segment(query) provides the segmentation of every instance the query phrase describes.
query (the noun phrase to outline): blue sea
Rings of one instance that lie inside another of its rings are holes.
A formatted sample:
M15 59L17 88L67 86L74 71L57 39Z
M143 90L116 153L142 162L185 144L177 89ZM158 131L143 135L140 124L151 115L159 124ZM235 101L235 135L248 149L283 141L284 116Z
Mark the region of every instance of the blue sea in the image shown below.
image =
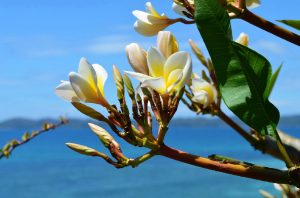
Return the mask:
M82 129L75 129L65 126L42 135L16 150L8 160L4 159L0 161L0 198L7 198L121 198L140 198L164 198L168 197L177 198L194 198L205 197L209 198L256 197L261 197L258 191L264 189L278 196L278 193L274 189L272 184L264 182L233 176L183 164L160 156L155 157L136 168L115 169L99 158L88 157L77 154L67 148L63 143L74 142L89 146L105 152L105 148L99 142L97 138L88 128ZM225 127L214 128L210 127L192 127L185 126L176 128L171 126L166 139L166 144L191 153L206 156L213 154L218 154L262 165L279 168L283 168L284 164L280 161L256 151L233 131L229 128ZM20 129L1 129L0 134L0 146L11 138L20 137L24 130ZM129 157L136 157L147 150L131 146L119 140L124 153ZM298 128L287 128L295 136Z

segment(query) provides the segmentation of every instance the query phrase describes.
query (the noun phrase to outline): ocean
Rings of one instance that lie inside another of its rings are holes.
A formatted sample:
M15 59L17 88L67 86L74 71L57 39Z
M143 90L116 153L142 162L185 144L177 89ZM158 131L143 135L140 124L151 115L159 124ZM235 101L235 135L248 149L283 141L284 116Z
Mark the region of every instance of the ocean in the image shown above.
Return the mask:
M64 126L53 131L43 134L25 145L16 149L8 160L4 159L0 160L0 198L121 198L140 198L165 198L169 197L176 198L199 198L203 197L207 198L260 197L259 190L264 189L274 194L279 195L270 183L228 175L184 164L159 156L153 158L136 168L129 167L121 169L116 169L99 158L88 157L77 154L66 147L64 143L73 142L89 146L104 152L106 151L97 138L88 128L82 129L75 129ZM171 126L166 138L166 144L173 147L195 154L206 156L213 154L218 154L261 165L278 168L283 168L285 164L280 161L256 151L238 135L228 127L192 127L184 126L175 128ZM0 134L0 146L13 137L20 137L24 130L10 129L1 129ZM131 146L118 139L124 153L129 157L136 157L148 150ZM285 130L297 135L298 128L286 128Z

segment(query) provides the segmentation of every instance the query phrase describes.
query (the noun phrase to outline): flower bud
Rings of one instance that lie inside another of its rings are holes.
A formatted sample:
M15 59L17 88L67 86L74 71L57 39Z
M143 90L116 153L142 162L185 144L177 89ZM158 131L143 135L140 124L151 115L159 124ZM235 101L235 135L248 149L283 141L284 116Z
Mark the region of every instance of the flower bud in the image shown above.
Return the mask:
M212 104L214 102L215 102L217 96L217 92L215 87L209 83L201 79L193 79L192 82L191 89L193 93L192 101L199 104L203 105L203 108L205 108Z
M114 140L114 138L104 129L94 124L90 123L88 123L88 124L91 129L99 138L105 147L109 147L109 146Z
M131 99L134 99L135 97L135 92L132 84L130 79L129 78L126 74L125 72L124 77L124 79L125 85L127 89L129 95Z
M249 40L249 39L248 35L242 32L242 34L241 32L239 36L236 40L236 42L242 45L247 46L248 46Z
M81 154L89 156L99 156L99 152L92 148L78 144L72 143L66 143L67 146L74 151Z
M114 65L113 66L114 79L117 87L117 91L118 99L120 99L124 98L124 82L121 74L118 68Z

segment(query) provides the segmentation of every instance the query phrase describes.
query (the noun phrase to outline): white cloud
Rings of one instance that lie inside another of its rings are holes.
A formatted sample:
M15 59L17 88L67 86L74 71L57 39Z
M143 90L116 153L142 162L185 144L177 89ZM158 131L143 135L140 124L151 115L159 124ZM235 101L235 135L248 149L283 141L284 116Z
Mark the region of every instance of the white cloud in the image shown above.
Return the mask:
M114 54L124 52L125 47L128 43L129 37L124 35L111 35L107 36L103 36L93 40L93 41L83 49L91 53L100 54Z

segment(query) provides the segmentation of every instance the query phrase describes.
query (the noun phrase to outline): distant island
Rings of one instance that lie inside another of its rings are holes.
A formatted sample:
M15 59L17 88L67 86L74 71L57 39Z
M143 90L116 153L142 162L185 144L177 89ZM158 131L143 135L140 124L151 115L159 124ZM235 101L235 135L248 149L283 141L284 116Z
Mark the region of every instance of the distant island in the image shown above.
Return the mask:
M22 129L38 129L46 122L52 123L56 123L60 120L51 118L36 119L38 120L23 118L15 118L11 119L8 119L0 122L0 133L2 129L7 129L11 128ZM173 119L170 125L173 127L180 126L196 127L203 126L210 127L208 126L215 127L223 127L227 126L219 119L215 118L206 118L201 117L197 118L177 118ZM282 116L281 121L280 119L279 127L300 127L300 115L295 115L293 116ZM70 118L70 123L64 127L77 128L87 128L87 123L92 122L97 123L97 121L89 119L78 119ZM242 124L237 118L233 118L237 123Z

